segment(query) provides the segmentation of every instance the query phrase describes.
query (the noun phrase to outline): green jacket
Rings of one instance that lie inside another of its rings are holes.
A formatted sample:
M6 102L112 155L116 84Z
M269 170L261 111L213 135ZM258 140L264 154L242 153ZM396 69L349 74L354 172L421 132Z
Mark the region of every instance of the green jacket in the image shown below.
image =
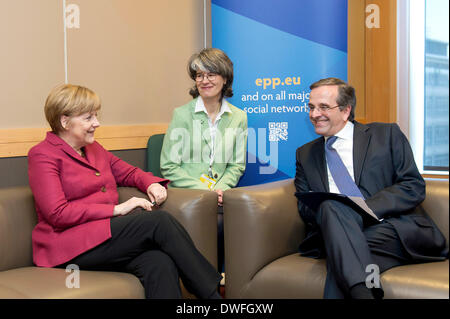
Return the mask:
M169 187L173 187L197 189L208 189L207 185L201 182L199 178L203 174L208 175L211 149L210 143L211 139L207 115L203 112L194 112L197 99L193 99L189 103L175 109L172 120L165 135L161 153L161 172L164 177L171 180ZM213 189L225 190L236 186L245 169L245 164L247 144L247 116L245 112L228 103L231 113L223 113L218 123L215 144L214 161L212 165L212 176L217 182Z

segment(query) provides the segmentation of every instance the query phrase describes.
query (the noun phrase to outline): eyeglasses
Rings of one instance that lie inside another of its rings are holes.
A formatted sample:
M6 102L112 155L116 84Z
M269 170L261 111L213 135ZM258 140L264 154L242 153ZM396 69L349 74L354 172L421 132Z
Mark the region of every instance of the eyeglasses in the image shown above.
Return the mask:
M308 105L308 106L310 110L310 114L312 111L313 113L315 109L317 109L322 113L326 113L330 110L339 107L339 105L332 107L326 105L322 105L317 107L313 105Z
M205 77L206 77L208 81L214 81L218 75L219 74L213 73L197 73L195 79L196 82L202 82Z

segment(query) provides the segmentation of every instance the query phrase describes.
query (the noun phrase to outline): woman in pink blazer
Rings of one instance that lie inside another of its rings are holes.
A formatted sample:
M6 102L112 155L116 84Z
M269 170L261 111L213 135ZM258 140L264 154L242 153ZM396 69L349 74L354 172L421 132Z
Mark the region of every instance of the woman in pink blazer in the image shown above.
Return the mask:
M124 162L106 150L94 140L94 132L99 125L97 113L101 106L99 97L92 91L84 87L72 85L61 85L51 91L46 101L44 113L53 131L47 133L46 139L31 149L28 155L29 169L29 181L35 200L38 222L32 234L34 264L44 267L63 267L69 264L76 264L82 269L120 270L134 273L142 282L147 298L180 298L179 276L183 278L186 288L200 298L219 298L217 287L221 277L214 268L197 250L185 229L168 213L160 210L152 212L152 207L165 201L167 197L166 188L169 180L156 177ZM149 200L134 197L119 205L117 185L135 187L148 194Z

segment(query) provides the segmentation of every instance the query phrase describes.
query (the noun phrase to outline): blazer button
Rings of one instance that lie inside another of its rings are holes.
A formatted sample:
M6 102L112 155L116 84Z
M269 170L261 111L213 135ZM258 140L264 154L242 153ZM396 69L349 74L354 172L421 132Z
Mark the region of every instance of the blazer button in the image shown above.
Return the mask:
M100 176L101 175L100 172L95 172L96 177L97 176Z
M104 185L101 189L102 192L106 192L106 188Z

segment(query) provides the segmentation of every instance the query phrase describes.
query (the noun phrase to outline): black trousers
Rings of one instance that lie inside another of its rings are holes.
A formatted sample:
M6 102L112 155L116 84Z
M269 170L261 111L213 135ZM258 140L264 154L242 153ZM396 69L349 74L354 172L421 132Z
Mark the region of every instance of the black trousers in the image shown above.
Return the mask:
M118 271L124 271L136 275L144 286L146 298L170 299L181 298L181 292L178 279L181 278L186 289L200 298L207 298L217 291L221 276L196 248L189 235L184 228L175 218L165 211L155 211L149 212L137 207L133 212L123 216L111 218L111 238L98 246L76 257L63 265L76 264L82 269Z
M374 269L373 265L377 266L380 273L392 267L409 263L408 256L402 245L394 227L389 222L383 221L382 223L368 226L363 224L362 217L351 208L337 201L328 200L321 204L316 215L316 221L320 228L325 248L327 261L327 275L324 294L324 298L347 298L352 287L358 284L365 284L367 279L371 272L367 272L367 266L372 265L369 269ZM372 290L375 297L381 298L384 294L381 286Z
M224 242L224 234L223 213L223 206L218 206L218 230L217 235L218 235L217 239L218 245L218 269L220 273L224 272Z

